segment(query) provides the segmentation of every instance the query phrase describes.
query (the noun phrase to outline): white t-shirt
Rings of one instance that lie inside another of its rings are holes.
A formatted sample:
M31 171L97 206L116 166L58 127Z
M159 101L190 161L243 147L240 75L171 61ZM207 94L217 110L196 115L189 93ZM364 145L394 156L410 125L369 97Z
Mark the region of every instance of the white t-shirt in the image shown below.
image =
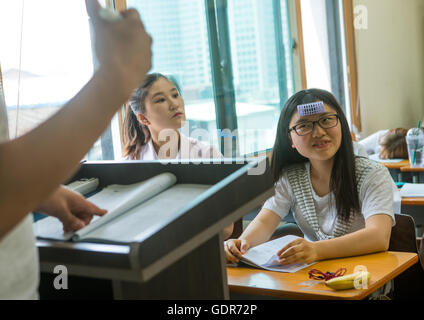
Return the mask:
M35 240L32 227L32 219L31 215L27 215L23 220L2 238L0 240L0 300L11 299L38 299L39 270L38 263L38 252L35 245ZM3 94L0 90L0 141L8 140L8 135L7 118Z
M393 226L395 222L394 213L398 213L399 208L395 208L394 195L396 192L396 198L400 199L397 189L387 169L382 167L367 175L360 189L359 194L361 213L356 213L352 224L348 233L352 233L365 227L365 220L371 216L377 214L386 214L392 217ZM312 228L302 214L301 210L297 203L293 192L287 178L287 171L285 171L275 186L275 195L266 201L263 207L272 211L278 215L283 219L287 215L291 209L294 214L294 218L307 239L311 241L316 241L318 240ZM319 225L322 231L327 234L332 234L335 226L337 212L333 192L322 197L318 196L312 186L313 199L318 220ZM305 163L308 174L309 183L311 183L310 176L310 162Z
M181 145L180 149L177 154L176 159L188 159L211 158L221 158L223 157L219 150L216 147L190 137L186 137L186 136L180 133ZM157 160L159 159L153 145L152 139L150 139L147 144L142 147L140 153L140 160ZM129 157L127 157L123 160L129 160Z
M367 153L365 148L362 145L355 141L353 141L353 143L354 155L363 157L367 157L368 159L368 153Z
M361 146L365 148L366 151L369 155L379 153L380 149L379 141L380 137L387 133L389 131L387 128L386 130L382 130L378 131L359 141L358 142Z

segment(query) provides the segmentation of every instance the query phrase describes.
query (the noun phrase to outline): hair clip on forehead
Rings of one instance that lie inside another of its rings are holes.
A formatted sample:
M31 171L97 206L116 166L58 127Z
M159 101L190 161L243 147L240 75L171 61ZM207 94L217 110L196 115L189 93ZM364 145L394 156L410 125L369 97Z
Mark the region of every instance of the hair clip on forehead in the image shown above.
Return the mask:
M300 116L307 116L324 112L324 103L321 101L317 102L316 102L300 105L298 105L297 108L299 115Z

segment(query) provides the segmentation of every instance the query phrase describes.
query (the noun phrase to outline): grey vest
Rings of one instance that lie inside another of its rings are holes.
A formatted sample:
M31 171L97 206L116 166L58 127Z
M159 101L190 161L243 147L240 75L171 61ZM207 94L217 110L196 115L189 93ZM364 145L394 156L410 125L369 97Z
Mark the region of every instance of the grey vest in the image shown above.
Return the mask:
M347 234L354 219L355 212L351 212L348 222L343 220L340 215L337 215L333 235L329 235L325 233L320 229L313 200L312 187L309 182L308 173L303 163L290 166L287 170L288 180L294 194L297 205L298 204L305 219L311 226L319 240L324 240L342 236ZM356 162L355 171L357 183L358 195L366 176L371 172L382 167L381 165L369 159L360 157L356 157L355 162Z

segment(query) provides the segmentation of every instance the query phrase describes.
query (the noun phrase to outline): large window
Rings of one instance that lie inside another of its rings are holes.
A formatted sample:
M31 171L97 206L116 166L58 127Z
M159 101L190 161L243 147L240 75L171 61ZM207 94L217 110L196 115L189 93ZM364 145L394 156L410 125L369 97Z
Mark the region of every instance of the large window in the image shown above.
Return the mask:
M287 1L273 0L229 0L228 5L228 13L234 80L236 108L240 154L250 154L254 152L271 148L274 142L277 124L282 105L293 92L293 76L290 46L289 25L287 9Z
M9 119L10 134L12 138L23 134L43 121L56 111L68 100L87 82L92 72L92 62L90 36L88 22L84 2L80 1L53 0L33 1L22 1L10 0L0 2L0 24L1 40L0 59L2 66L6 101ZM62 12L67 14L53 14Z
M172 76L179 83L186 106L187 123L182 133L218 146L225 156L239 156L270 149L274 142L279 115L287 98L300 88L294 67L292 56L303 43L296 43L290 26L296 26L294 4L301 3L306 67L308 87L314 86L333 91L349 113L346 64L341 1L308 0L199 0L114 0L100 3L137 8L147 30L153 37L153 71ZM45 120L75 95L91 76L96 62L92 52L92 39L84 1L56 0L29 1L25 0L1 0L0 5L0 62L2 67L11 138L21 135ZM88 160L109 159L121 159L121 137L118 117L114 117L110 126L95 144L87 156Z
M0 59L3 75L5 96L9 123L10 137L14 138L27 132L48 118L60 108L81 89L91 76L93 71L93 59L89 23L84 1L54 0L31 1L19 0L1 0L0 5ZM88 155L88 159L99 159L103 158L100 139Z
M209 137L209 143L217 144L217 134L215 119L209 50L204 1L198 0L127 0L127 6L138 10L147 30L153 38L153 61L152 72L159 72L168 76L172 76L178 83L181 89L184 100L188 124L182 129L185 134L195 134L197 128L205 129L210 133Z
M138 9L148 32L153 36L153 71L174 76L179 82L185 102L188 125L184 132L196 135L198 128L207 129L210 143L216 144L221 143L221 149L227 157L246 154L272 147L281 106L280 99L284 100L293 90L292 69L288 24L287 4L285 0L230 0L226 1L182 0L126 0L127 6ZM238 141L233 145L236 150L226 150L223 145L223 137ZM232 97L221 104L217 98L220 92ZM229 115L237 120L232 120L228 126L220 119ZM223 75L219 74L223 64L232 72ZM230 40L225 44L213 42L214 36L220 41L226 37ZM282 95L278 78L284 74Z
M340 0L335 1L317 0L301 0L302 23L305 54L305 62L307 81L307 86L310 87L325 89L333 93L345 111L347 117L350 123L350 109L348 83L346 50L343 13L343 2Z

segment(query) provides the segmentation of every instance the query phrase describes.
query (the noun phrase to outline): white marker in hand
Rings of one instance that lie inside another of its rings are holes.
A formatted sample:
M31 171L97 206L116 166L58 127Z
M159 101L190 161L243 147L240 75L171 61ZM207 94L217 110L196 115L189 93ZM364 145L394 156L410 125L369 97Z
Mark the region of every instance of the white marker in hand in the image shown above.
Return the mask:
M106 20L110 22L117 22L123 19L122 15L120 13L109 8L101 8L98 13L101 18Z

